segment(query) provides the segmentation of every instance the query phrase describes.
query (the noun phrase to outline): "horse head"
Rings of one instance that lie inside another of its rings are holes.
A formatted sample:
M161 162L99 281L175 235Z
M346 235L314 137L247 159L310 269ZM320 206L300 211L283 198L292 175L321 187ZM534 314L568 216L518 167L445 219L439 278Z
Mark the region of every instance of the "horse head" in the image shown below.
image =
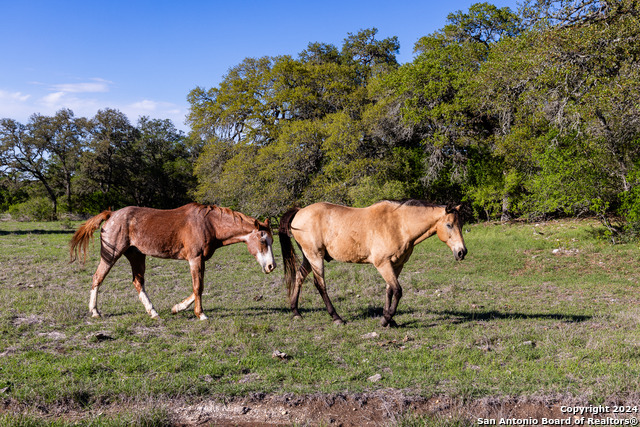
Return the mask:
M254 221L255 228L247 237L245 241L249 251L256 259L262 268L264 273L267 274L274 270L276 266L272 248L273 240L269 221L268 219L261 223L257 220Z
M452 251L456 260L460 261L464 259L467 251L462 234L462 230L463 224L460 211L461 205L454 206L448 205L445 209L444 215L439 219L436 228L437 235L441 241L445 243Z

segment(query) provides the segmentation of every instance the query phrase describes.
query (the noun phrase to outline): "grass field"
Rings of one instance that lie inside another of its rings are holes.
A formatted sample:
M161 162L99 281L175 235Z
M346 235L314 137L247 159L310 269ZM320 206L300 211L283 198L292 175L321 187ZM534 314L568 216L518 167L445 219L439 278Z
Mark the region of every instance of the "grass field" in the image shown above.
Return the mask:
M190 277L187 262L147 259L146 288L162 320L151 320L136 297L127 260L119 260L101 287L98 304L104 318L89 318L87 308L91 278L97 264L99 245L95 239L85 267L69 263L68 242L77 223L34 223L0 222L0 422L21 425L91 423L95 425L164 425L171 417L163 402L176 401L191 405L206 399L230 400L248 396L343 396L392 390L427 399L438 396L461 403L495 399L535 398L595 405L614 403L638 404L640 371L640 252L637 244L612 245L598 238L598 223L586 220L523 224L474 224L465 226L465 239L469 253L464 261L456 263L449 249L434 237L419 245L400 277L404 292L396 317L399 328L380 328L384 284L373 266L329 263L325 274L329 293L346 326L334 326L317 291L307 279L300 300L303 321L292 320L285 297L281 265L271 275L264 275L243 244L221 248L207 264L203 305L209 321L198 321L191 310L171 316L171 307L190 294ZM394 419L401 425L432 425L433 416L405 413ZM478 415L467 412L450 423L471 424ZM275 243L276 261L281 264L279 246ZM274 359L275 350L288 356ZM142 407L141 411L112 409Z

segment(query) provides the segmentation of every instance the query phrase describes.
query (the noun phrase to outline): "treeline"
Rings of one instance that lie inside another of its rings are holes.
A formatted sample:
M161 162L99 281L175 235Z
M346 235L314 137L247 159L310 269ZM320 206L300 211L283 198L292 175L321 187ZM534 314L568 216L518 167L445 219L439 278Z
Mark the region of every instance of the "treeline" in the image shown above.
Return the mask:
M163 179L176 178L173 194L224 205L258 216L277 216L293 203L302 205L323 200L361 207L381 199L421 198L439 202L466 201L478 219L521 217L536 218L563 215L597 215L612 232L640 230L640 22L637 0L579 0L572 2L541 0L526 2L517 12L482 2L449 15L443 28L416 41L414 61L400 66L396 58L400 46L396 37L378 40L376 28L348 34L341 46L314 42L296 56L248 58L230 69L216 88L195 88L189 95L190 109L187 119L192 131L188 139L176 136L168 146L175 157L166 164L184 163L184 169L168 167L174 174L163 174ZM77 181L79 206L95 207L108 202L164 206L180 199L162 194L165 184L139 182L144 170L134 165L109 178L95 178L106 174L109 145L92 131L75 170L67 175L61 157L54 153L46 160L55 166L57 183ZM134 138L128 138L118 161L135 162L145 155ZM112 179L123 179L126 183L102 185ZM197 183L190 181L191 164ZM146 134L139 124L135 132Z
M295 58L289 56L249 58L232 68L218 87L194 89L189 96L191 108L188 120L195 133L206 144L196 164L198 198L232 205L249 212L276 215L292 203L307 204L321 199L360 207L380 199L413 197L438 201L465 200L479 218L542 217L553 215L597 215L614 230L608 218L620 217L634 223L639 219L640 101L640 25L636 0L558 2L541 0L527 3L517 12L483 3L475 4L468 11L451 13L444 28L417 41L413 62L400 66L395 59L399 46L396 38L377 40L375 28L348 35L341 47L313 42Z
M191 200L190 192L195 184L192 167L199 150L168 120L154 120L142 116L135 127L123 113L112 109L101 110L93 118L75 117L71 110L62 109L53 116L33 115L25 125L10 119L0 119L0 159L1 163L0 194L0 211L8 211L19 218L52 219L62 212L75 213L95 213L110 207L118 208L128 205L154 206L161 208L174 207Z

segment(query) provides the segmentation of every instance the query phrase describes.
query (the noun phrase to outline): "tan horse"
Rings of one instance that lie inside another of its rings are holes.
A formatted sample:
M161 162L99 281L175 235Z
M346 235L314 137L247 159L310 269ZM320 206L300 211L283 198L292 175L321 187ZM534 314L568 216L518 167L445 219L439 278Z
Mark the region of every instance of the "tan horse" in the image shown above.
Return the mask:
M144 290L145 259L146 255L163 258L188 260L191 272L193 293L171 309L174 314L187 308L195 302L194 313L201 320L206 319L201 303L205 263L219 247L245 241L249 251L256 259L265 273L270 273L276 267L271 245L273 240L268 221L262 222L241 213L211 205L192 203L173 210L161 210L131 206L113 212L108 210L90 219L78 228L70 243L71 262L77 258L79 248L86 260L87 245L95 230L106 220L101 230L101 260L93 277L89 306L92 317L101 317L97 307L97 290L116 261L123 255L130 261L133 275L133 283L147 312L153 318L159 317Z
M369 263L375 266L386 282L386 298L381 326L396 326L393 317L402 294L402 289L398 282L398 277L409 258L415 245L435 234L452 250L456 260L462 260L467 253L461 231L462 223L459 206L436 206L417 200L400 201L382 201L366 208L353 208L327 203L316 203L301 209L294 208L285 213L280 221L279 234L283 256L286 282L294 317L301 317L298 308L298 299L302 283L312 269L314 276L314 283L335 323L342 324L342 320L335 310L327 294L324 278L324 260L335 260L353 263ZM291 241L292 234L304 254L296 275L296 257Z

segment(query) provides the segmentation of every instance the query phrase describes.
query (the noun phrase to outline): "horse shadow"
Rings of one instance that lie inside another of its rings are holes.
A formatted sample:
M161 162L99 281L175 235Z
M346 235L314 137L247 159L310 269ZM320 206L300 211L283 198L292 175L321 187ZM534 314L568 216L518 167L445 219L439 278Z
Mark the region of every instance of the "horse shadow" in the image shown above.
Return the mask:
M443 310L437 311L429 311L441 317L434 321L430 321L428 326L436 326L443 322L451 324L460 324L478 321L507 320L519 320L542 319L561 321L565 323L580 323L590 320L594 316L586 315L572 315L560 313L532 313L510 312L504 312L496 310L484 311L480 311ZM399 327L414 328L424 327L424 321L417 320L410 320L398 325ZM403 313L399 311L399 314Z
M72 234L76 231L69 229L71 230L51 230L34 229L30 230L16 230L10 231L4 230L0 230L0 236L17 235L28 235L33 234L37 235L54 234Z

